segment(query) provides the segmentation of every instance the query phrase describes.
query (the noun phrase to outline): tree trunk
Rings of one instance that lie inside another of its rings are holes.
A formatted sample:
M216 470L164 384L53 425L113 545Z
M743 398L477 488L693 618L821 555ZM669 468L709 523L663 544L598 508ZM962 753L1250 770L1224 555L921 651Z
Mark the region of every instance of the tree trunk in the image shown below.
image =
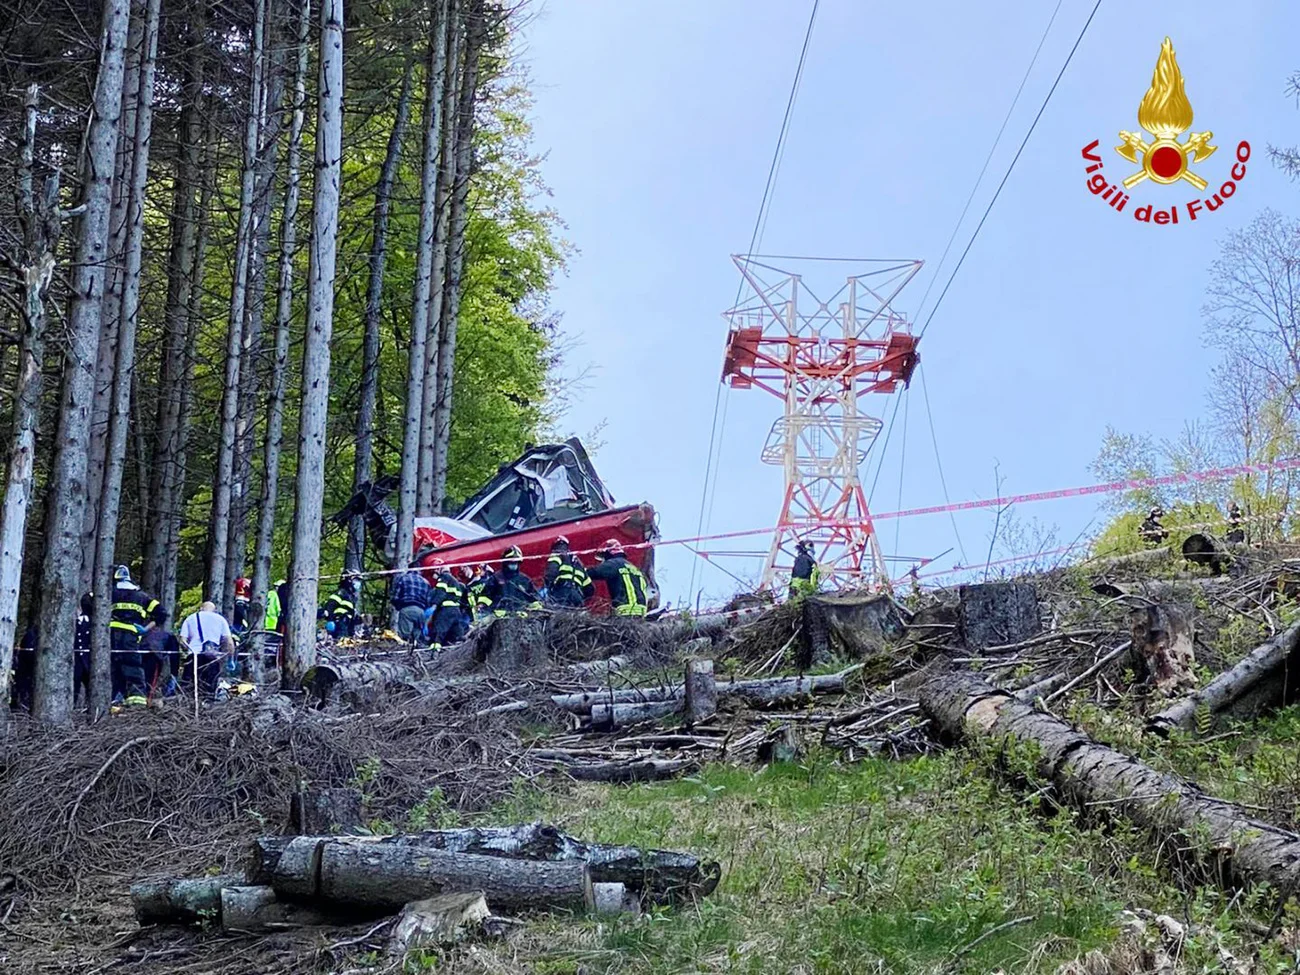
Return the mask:
M425 517L433 514L433 469L437 388L437 368L440 332L439 328L445 284L452 192L455 180L456 136L458 131L456 109L460 89L462 32L464 25L461 0L449 0L445 26L446 66L440 109L440 149L436 191L436 221L433 236L432 261L425 321L424 374L421 392L421 412L416 513Z
M328 924L334 921L346 923L347 918L334 918L306 906L279 901L270 886L227 886L220 890L220 913L222 929L229 932L251 933L258 934Z
M1164 735L1176 728L1191 730L1203 725L1205 730L1219 718L1227 716L1246 718L1292 702L1300 685L1300 624L1296 624L1255 649L1234 666L1216 677L1203 688L1174 702L1149 720L1148 730Z
M284 91L284 59L287 51L284 45L267 42L271 53L266 96L258 125L263 134L256 173L252 247L249 270L249 284L241 349L240 385L235 426L235 451L225 579L231 580L244 576L247 560L247 530L257 407L266 370L261 362L266 307L266 274L273 206L275 201L279 143L284 129L281 108ZM223 612L233 615L234 601L233 587L227 587Z
M195 251L186 319L187 332L179 409L179 422L172 494L171 516L166 527L167 539L163 557L162 583L156 596L164 606L176 606L177 581L181 531L185 520L186 504L186 485L189 463L188 451L193 409L192 391L199 325L203 321L202 300L210 226L211 202L218 174L215 152L210 149L204 153L202 187L198 215L198 238Z
M437 175L443 98L448 68L446 43L451 0L433 0L433 18L424 110L424 148L421 181L421 201L412 309L400 476L398 520L395 547L394 569L403 569L409 565L413 547L414 520L418 506L418 481L426 365L427 323L437 207Z
M356 438L354 468L354 491L373 476L372 443L379 377L380 329L387 250L387 235L392 194L409 114L410 96L414 62L408 58L405 68L394 121L376 188L365 312L360 402L356 419ZM365 530L364 517L358 516L349 521L345 568L360 572L364 566Z
M686 662L685 698L687 719L692 725L705 722L713 716L717 710L718 692L714 674L714 660L693 658Z
M290 829L299 835L328 835L363 826L363 810L362 795L357 789L349 788L325 789L309 786L299 788L291 797L289 816Z
M312 236L310 249L309 298L303 358L296 499L292 551L293 570L282 686L293 687L315 660L317 596L322 519L326 425L329 395L330 343L332 333L337 230L340 186L343 78L343 0L322 0L320 23L321 33Z
M719 865L688 853L585 842L541 821L518 825L438 830L368 841L401 846L426 847L458 853L538 861L580 861L590 865L593 882L618 882L656 901L707 896L717 887L721 873ZM274 873L281 855L295 839L288 837L264 837L255 841L251 882L266 884ZM366 838L355 838L357 843L367 843Z
M262 482L248 627L252 635L252 659L255 677L261 678L264 640L262 630L265 617L266 597L271 585L271 565L278 491L292 306L293 264L297 243L297 216L300 194L300 165L311 18L311 0L301 0L299 8L291 122L279 247L275 342L270 388L267 399Z
M1157 604L1133 610L1131 614L1132 647L1139 679L1148 681L1158 694L1167 696L1183 688L1195 685L1194 627L1188 611L1173 606Z
M17 176L18 221L22 232L22 327L13 415L13 434L0 528L0 728L7 718L11 675L27 525L33 490L36 444L44 382L42 370L44 355L46 318L44 300L53 276L59 232L58 190L59 180L57 168L45 181L38 197L33 171L39 89L34 83L27 90Z
M145 195L150 148L160 0L147 0L138 81L138 101L135 117L134 149L129 175L127 223L113 388L109 409L109 428L99 504L98 530L95 537L94 592L111 594L129 424L138 322L144 224ZM92 628L92 654L97 639L107 657L111 598L95 599ZM106 681L91 679L91 714L108 713L111 689Z
M486 35L484 0L470 0L470 8L466 16L467 35L456 121L454 176L450 198L449 230L445 281L441 297L435 389L431 511L441 513L444 505L453 400L455 355L465 253L465 232L467 224L475 108L481 49Z
M714 689L718 699L736 698L759 704L800 701L816 694L841 693L852 688L861 668L856 665L834 674L768 678L732 681L715 681ZM551 701L559 707L577 714L591 713L596 706L647 704L668 701L684 702L687 693L682 683L641 688L625 688L552 695Z
M114 154L118 136L129 0L105 0L100 63L82 170L83 200L86 208L81 218L73 270L58 437L49 483L48 504L52 506L42 578L41 642L37 660L35 712L41 720L62 725L70 720L72 705L72 640L81 592L81 545L86 502L86 481L91 402L94 394L94 369L100 324ZM96 680L107 678L108 660L104 654L92 664Z
M124 279L124 260L128 233L131 175L133 168L141 59L144 43L144 0L131 0L122 91L118 142L116 147L105 281L91 417L86 506L84 529L85 543L81 552L82 591L92 588L98 532L99 509L106 459Z
M533 861L446 851L429 846L411 846L371 841L299 837L288 844L271 876L270 884L281 897L388 912L400 909L405 903L447 893L481 890L494 911L552 909L583 910L592 904L591 878L587 864L581 860Z
M217 919L221 913L223 889L241 884L242 877L230 875L200 878L171 878L144 881L132 885L130 889L132 905L139 924L195 924Z
M254 0L254 18L249 64L250 92L245 130L234 266L229 315L218 449L214 476L209 538L207 598L224 607L229 581L226 577L229 527L235 448L235 427L240 378L243 329L248 291L249 266L252 248L255 176L260 135L259 124L262 101L261 92L266 63L264 44L266 0Z
M984 739L1003 752L1016 749L1015 755L1033 754L1038 775L1055 787L1061 800L1083 811L1125 818L1167 841L1165 848L1179 850L1223 887L1268 883L1283 899L1300 891L1300 836L1250 817L1236 805L1206 796L1184 779L1154 770L1127 755L1096 742L1059 719L992 687L973 673L943 673L920 688L920 704L938 730L948 737ZM1184 834L1170 838L1171 830Z
M191 329L189 312L200 223L199 200L203 178L202 153L202 95L205 59L196 55L182 59L182 103L179 127L181 142L175 180L168 273L168 285L164 316L164 342L155 419L154 454L150 472L149 494L152 502L145 539L143 585L162 599L164 576L164 559L172 525L179 518L177 486L180 446L181 398ZM204 36L203 3L191 4L191 20L184 34L186 50L198 50L198 41Z

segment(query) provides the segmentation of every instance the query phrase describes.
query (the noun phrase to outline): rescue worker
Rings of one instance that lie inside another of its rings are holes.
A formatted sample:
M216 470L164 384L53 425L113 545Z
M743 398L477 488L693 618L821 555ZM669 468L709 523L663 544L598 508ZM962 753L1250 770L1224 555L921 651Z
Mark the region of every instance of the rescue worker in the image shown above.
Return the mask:
M462 605L462 620L465 632L468 632L474 621L476 609L475 596L471 591L471 584L477 579L474 567L468 564L462 564L457 566L454 573L460 580L465 590L465 595Z
M176 682L180 669L180 647L177 638L165 625L168 615L164 609L158 609L155 624L141 639L140 649L144 664L147 683L148 697L151 701L159 696L172 696L176 691Z
M1158 505L1150 509L1147 517L1141 524L1139 531L1140 537L1149 544L1156 545L1162 544L1169 536L1168 530L1164 528L1160 521L1165 515L1163 508Z
M133 583L127 566L119 565L115 568L112 610L110 624L114 702L132 706L146 705L148 701L146 694L148 686L143 659L140 650L141 637L156 625L160 612L159 602Z
M594 587L580 558L571 553L569 539L561 534L553 543L545 571L546 605L557 608L581 608L594 592Z
M337 639L352 636L357 616L356 603L356 581L354 576L347 576L342 581L337 591L327 600L325 605L318 613L318 618L323 618L326 622L326 630Z
M1229 506L1228 513L1228 531L1225 537L1225 541L1231 544L1240 544L1245 542L1245 533L1243 525L1242 512L1240 507L1236 501L1232 501Z
M420 636L424 626L425 612L433 602L434 592L423 573L415 569L409 569L394 578L390 601L397 615L396 624L399 637L406 642L416 642Z
M241 633L246 629L248 618L248 612L251 600L251 580L241 575L234 583L234 609L232 630L236 633Z
M588 572L590 579L604 582L608 589L615 614L621 616L644 617L648 610L648 582L639 568L628 561L622 545L615 539L608 539L597 555L597 562Z
M471 611L475 619L491 616L492 608L492 599L487 590L489 583L493 576L486 563L480 563L471 570L472 577L467 586L467 593Z
M518 546L513 546L503 554L501 570L490 576L484 587L483 595L489 599L492 613L497 616L505 616L510 614L523 615L524 611L542 609L534 584L531 579L521 571L523 555Z
M432 647L436 650L464 639L466 632L462 615L468 599L466 588L445 566L441 560L436 560L431 564L437 574L430 606L431 613L427 617L427 635Z
M820 570L813 556L813 545L804 539L796 545L796 555L792 570L789 594L791 599L817 592L820 580Z
M198 611L192 614L182 622L179 639L194 659L191 665L197 673L199 689L207 699L217 698L224 663L234 658L235 648L231 631L227 621L216 609L215 604L209 601L203 603Z
M275 583L276 605L277 609L275 630L283 637L287 623L287 619L290 603L291 588L287 580L282 578ZM268 624L267 629L274 628Z

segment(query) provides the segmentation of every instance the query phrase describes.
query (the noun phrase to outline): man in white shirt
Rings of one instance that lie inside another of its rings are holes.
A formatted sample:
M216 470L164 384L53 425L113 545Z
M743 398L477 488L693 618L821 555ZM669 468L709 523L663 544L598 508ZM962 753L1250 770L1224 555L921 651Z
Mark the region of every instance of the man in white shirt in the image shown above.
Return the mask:
M216 609L215 604L209 601L203 603L199 611L186 618L182 624L179 639L183 646L198 659L198 673L200 689L209 697L215 695L222 664L225 659L233 659L235 648L232 633L228 622Z

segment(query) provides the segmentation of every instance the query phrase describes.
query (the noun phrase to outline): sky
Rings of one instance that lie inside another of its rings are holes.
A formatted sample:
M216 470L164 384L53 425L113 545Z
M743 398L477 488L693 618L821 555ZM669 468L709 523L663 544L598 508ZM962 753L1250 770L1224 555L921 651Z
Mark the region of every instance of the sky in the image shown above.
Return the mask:
M1202 313L1207 270L1226 234L1247 224L1265 207L1300 216L1300 189L1270 164L1265 147L1300 143L1300 112L1284 85L1299 67L1300 3L1103 2L933 320L920 349L935 438L917 380L904 393L871 506L883 511L944 503L940 463L951 501L1084 485L1107 427L1174 438L1186 421L1202 416L1215 350L1206 346ZM604 421L594 461L619 502L651 502L666 540L696 535L727 328L721 313L734 302L740 278L729 255L747 251L812 6L811 0L543 0L522 35L520 53L531 77L536 150L574 254L551 299L571 348L565 370L584 377L561 428L582 436ZM821 0L759 253L917 259L927 264L894 304L898 311L925 320L1093 8L1093 0L896 3ZM1238 142L1252 146L1245 178L1219 210L1178 226L1139 223L1130 214L1140 204L1181 205L1200 195L1189 184L1136 186L1122 214L1088 192L1082 148L1098 138L1106 176L1121 178L1135 168L1113 152L1119 129L1138 130L1136 114L1165 35L1171 36L1196 118L1192 131L1211 129L1219 152L1195 167L1215 187L1228 177ZM758 458L781 403L760 390L725 390L716 490L705 531L715 533L771 526L780 511L783 473ZM880 524L886 554L941 558L931 568L985 561L995 516L987 509L956 516L925 516ZM712 604L738 590L738 582L680 546L662 546L656 572L665 601ZM1063 545L1105 523L1094 499L1025 504L1016 514L1057 527ZM946 263L940 258L1055 8L1054 22ZM715 559L744 579L758 579L760 559ZM876 416L893 413L892 397L875 396ZM873 451L864 474L869 488L881 456Z

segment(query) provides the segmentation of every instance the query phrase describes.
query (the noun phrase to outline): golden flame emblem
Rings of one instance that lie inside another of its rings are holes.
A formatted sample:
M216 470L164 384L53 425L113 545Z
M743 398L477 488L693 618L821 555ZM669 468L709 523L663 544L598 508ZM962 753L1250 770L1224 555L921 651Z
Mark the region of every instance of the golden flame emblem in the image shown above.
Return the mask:
M1170 38L1166 37L1162 45L1151 83L1138 108L1138 120L1141 127L1156 138L1151 144L1136 133L1121 130L1118 136L1124 141L1114 149L1129 162L1141 163L1143 169L1123 180L1125 188L1149 178L1160 184L1171 184L1183 178L1200 190L1206 189L1207 182L1189 169L1190 163L1204 161L1218 148L1209 144L1213 134L1209 131L1191 134L1183 144L1177 138L1193 124L1193 110L1184 88L1184 82Z

